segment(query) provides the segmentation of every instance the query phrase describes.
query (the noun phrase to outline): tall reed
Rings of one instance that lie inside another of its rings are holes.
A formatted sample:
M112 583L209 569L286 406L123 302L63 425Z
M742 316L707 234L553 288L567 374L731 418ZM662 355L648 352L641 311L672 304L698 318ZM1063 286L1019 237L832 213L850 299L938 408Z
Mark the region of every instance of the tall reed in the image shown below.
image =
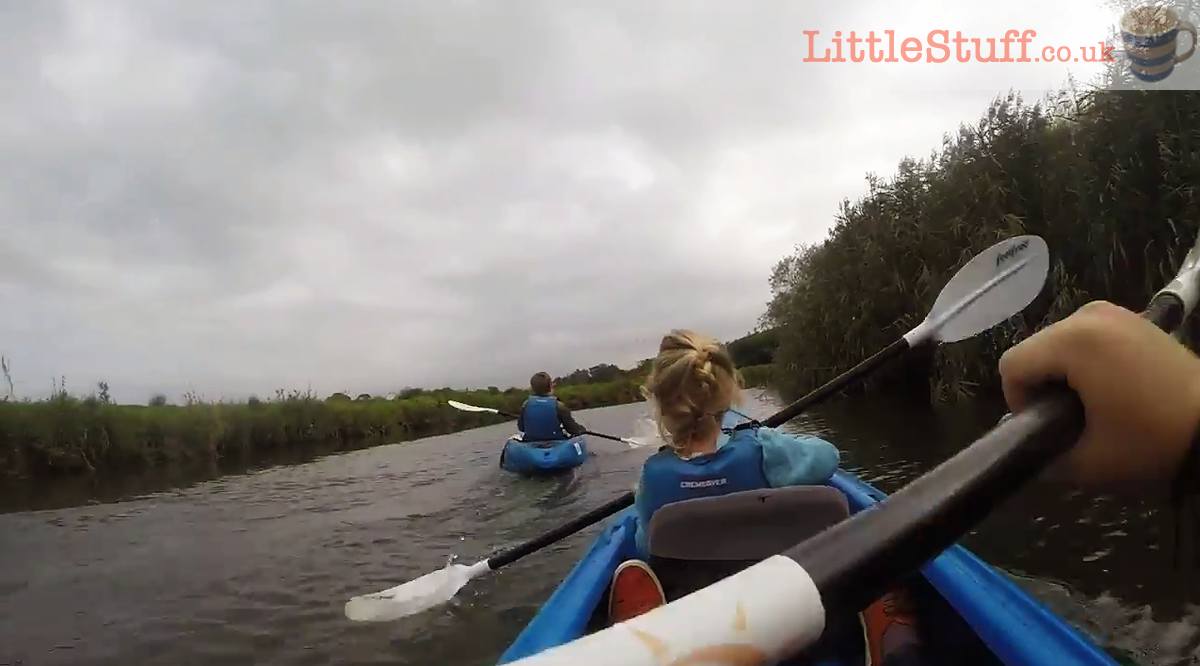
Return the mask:
M775 266L770 281L773 297L760 324L779 331L773 382L788 396L798 395L841 373L917 325L952 274L978 252L1006 237L1034 233L1046 239L1053 255L1049 287L1023 314L976 338L919 355L872 378L861 390L927 390L933 400L954 400L998 388L997 359L1012 344L1096 298L1137 309L1172 276L1200 229L1200 92L1091 92L1029 105L1013 94L997 98L977 124L962 127L926 160L904 159L891 180L869 177L869 193L854 203L844 202L828 238L820 244L799 247Z
M159 398L147 406L112 404L98 395L78 398L57 387L54 396L46 401L0 401L0 476L38 476L144 470L161 466L211 461L232 456L269 454L273 450L319 443L339 442L348 448L442 434L505 421L502 417L464 412L448 407L447 399L514 412L519 409L528 393L517 389L409 391L394 399L363 397L354 400L340 393L323 400L310 394L278 392L274 400L205 403L190 395L183 405L171 405ZM640 401L639 381L627 378L622 381L564 386L555 393L574 410Z

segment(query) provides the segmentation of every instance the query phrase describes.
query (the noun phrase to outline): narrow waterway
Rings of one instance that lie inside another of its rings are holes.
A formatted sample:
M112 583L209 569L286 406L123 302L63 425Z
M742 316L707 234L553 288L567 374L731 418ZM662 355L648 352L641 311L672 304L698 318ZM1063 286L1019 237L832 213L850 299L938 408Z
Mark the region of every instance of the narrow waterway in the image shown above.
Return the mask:
M471 562L524 540L632 488L640 464L654 449L631 450L618 443L592 440L593 457L571 477L546 480L522 480L498 469L497 454L512 425L505 425L353 452L121 499L120 489L106 488L89 503L65 485L24 497L40 506L78 506L0 514L0 665L137 665L492 664L593 539L595 528L469 585L453 605L391 624L352 624L341 615L344 601L357 594L381 589L443 566L452 555ZM1111 648L1149 666L1196 663L1200 617L1186 599L1164 541L1166 523L1148 507L1033 486L998 511L969 537L966 544ZM844 466L889 492L931 468L993 425L1003 410L994 405L936 411L907 405L841 402L800 420L792 427L823 435L844 450ZM579 420L594 430L626 436L644 433L645 404L580 411ZM748 412L763 417L779 406L771 396L754 391Z

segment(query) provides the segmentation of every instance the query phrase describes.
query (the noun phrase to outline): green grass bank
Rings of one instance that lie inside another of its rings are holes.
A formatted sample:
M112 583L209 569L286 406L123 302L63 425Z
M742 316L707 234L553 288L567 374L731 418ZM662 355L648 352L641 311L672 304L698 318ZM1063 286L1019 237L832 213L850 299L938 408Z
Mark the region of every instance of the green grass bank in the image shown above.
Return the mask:
M148 406L111 404L101 394L80 398L60 391L50 400L0 402L0 477L35 478L83 474L126 473L256 455L260 457L289 448L319 445L348 449L438 435L506 421L503 417L465 412L448 407L447 399L516 413L528 394L524 389L492 389L470 391L410 389L391 399L363 395L355 399L341 393L322 399L307 394L278 392L276 399L210 403L194 401L176 406L156 398ZM617 380L559 385L554 392L573 409L578 410L640 401L641 376L633 370ZM769 367L762 365L745 369L749 384L762 385Z
M354 400L340 393L325 399L296 392L269 400L209 403L134 405L112 404L94 396L80 398L59 392L52 400L0 403L0 475L29 477L145 470L166 465L198 463L250 454L263 455L282 448L340 442L351 448L449 433L505 421L496 415L467 413L448 407L446 399L515 412L528 394L520 389L466 391L413 389L391 399L363 396ZM639 381L628 379L619 381L559 387L555 393L575 410L639 401Z

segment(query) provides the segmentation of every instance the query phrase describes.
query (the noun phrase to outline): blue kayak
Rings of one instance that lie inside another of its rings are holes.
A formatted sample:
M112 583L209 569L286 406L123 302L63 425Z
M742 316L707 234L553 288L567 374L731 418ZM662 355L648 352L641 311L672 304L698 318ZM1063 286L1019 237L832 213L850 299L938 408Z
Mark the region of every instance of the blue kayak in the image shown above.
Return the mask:
M525 442L519 435L515 435L507 440L501 453L500 467L508 471L525 475L534 475L563 472L582 465L588 456L585 435L562 440Z
M921 569L920 575L906 583L917 606L917 616L923 641L933 664L969 664L973 666L1038 666L1093 665L1116 666L1117 662L1085 636L1015 584L1010 579L961 546L954 545ZM637 555L634 539L635 522L630 508L611 519L591 547L498 661L508 664L607 627L608 587L618 564ZM849 473L839 470L828 485L838 493L831 493L826 486L805 489L844 497L842 512L857 513L886 498L885 494ZM834 659L832 663L858 666L866 663L862 652L853 657ZM650 538L653 552L655 532L652 526ZM696 530L686 531L694 542Z

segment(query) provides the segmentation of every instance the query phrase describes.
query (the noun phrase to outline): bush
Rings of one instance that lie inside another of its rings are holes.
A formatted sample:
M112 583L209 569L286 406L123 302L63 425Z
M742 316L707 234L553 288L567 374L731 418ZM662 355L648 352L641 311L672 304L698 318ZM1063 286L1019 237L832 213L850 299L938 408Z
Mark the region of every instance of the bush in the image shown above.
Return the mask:
M903 160L891 182L869 176L870 194L853 204L845 202L827 241L801 248L775 266L771 279L773 297L761 324L778 330L779 344L774 363L776 384L786 396L798 395L822 384L887 345L920 322L945 283L970 257L1004 238L1022 234L1042 235L1053 253L1049 287L1023 314L976 338L943 347L938 353L918 354L878 374L863 386L864 390L926 389L933 400L957 399L998 387L997 360L1004 350L1032 332L1067 315L1089 300L1104 299L1138 311L1172 277L1200 229L1200 207L1195 184L1200 182L1200 94L1193 92L1093 92L1047 104L1027 106L1014 94L996 100L976 127L964 127L927 161Z

